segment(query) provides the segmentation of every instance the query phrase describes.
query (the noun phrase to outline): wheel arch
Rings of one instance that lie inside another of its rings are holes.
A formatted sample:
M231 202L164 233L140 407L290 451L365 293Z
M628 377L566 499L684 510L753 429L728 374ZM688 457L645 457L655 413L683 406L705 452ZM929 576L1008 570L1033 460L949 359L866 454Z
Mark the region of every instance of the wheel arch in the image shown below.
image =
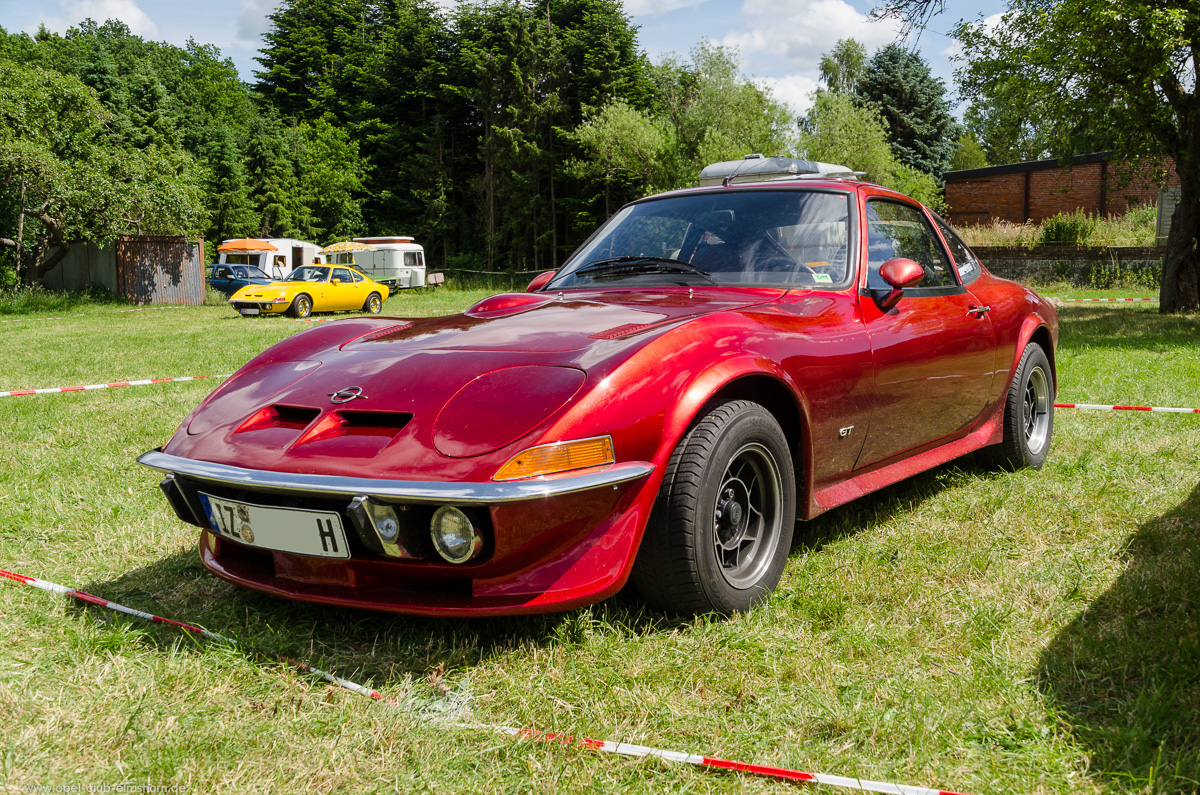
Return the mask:
M1044 325L1040 325L1033 330L1026 342L1027 346L1030 342L1038 344L1044 351L1050 364L1054 391L1057 392L1057 374L1056 355L1050 330ZM1020 355L1024 348L1022 345L1022 351L1018 351L1018 362Z
M1046 355L1050 365L1053 391L1057 393L1058 380L1057 378L1056 353L1054 349L1054 336L1047 325L1034 316L1029 316L1022 328L1019 337L1020 344L1017 345L1013 353L1013 359L1010 365L1010 379L1016 377L1018 365L1025 350L1030 343L1036 343L1042 348Z
M776 419L784 433L795 460L801 451L801 444L806 435L806 419L790 388L772 376L762 373L745 375L728 382L714 392L695 415L693 421L704 414L712 404L729 400L746 400L760 404Z
M789 445L797 490L797 510L806 505L811 491L811 450L808 415L802 391L794 388L784 374L755 369L747 362L745 366L732 372L727 368L714 368L722 371L722 378L710 380L716 373L708 373L709 378L698 378L684 400L680 401L674 421L669 421L666 428L665 451L668 456L683 441L691 427L704 417L714 405L731 400L747 400L763 406L779 424Z

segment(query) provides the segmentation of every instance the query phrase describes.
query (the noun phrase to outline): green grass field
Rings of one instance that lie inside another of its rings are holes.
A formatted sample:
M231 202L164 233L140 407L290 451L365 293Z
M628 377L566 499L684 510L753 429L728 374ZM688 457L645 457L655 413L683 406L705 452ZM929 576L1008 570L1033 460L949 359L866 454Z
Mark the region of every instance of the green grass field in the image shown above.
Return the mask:
M36 787L144 787L139 791L339 792L795 791L797 785L650 760L634 760L451 726L451 717L631 742L781 766L974 793L1195 792L1200 777L1200 416L1060 410L1048 464L1039 472L996 473L966 458L801 524L780 588L764 609L730 619L674 620L650 613L625 593L589 609L542 617L455 621L379 615L294 604L235 588L206 573L196 557L197 530L176 520L137 455L162 443L216 383L201 381L0 400L0 567L69 585L139 609L194 623L243 641L238 650L11 583L0 585L0 782L9 793ZM0 351L0 391L160 377L227 374L265 346L310 327L305 323L237 318L224 306L119 313L122 306L81 301L62 305L48 321L42 304L1 311ZM1060 401L1200 406L1200 317L1160 317L1154 304L1062 306ZM484 291L392 297L383 311L397 316L434 314L468 306ZM398 709L340 690L273 660L279 655L305 660L406 703Z

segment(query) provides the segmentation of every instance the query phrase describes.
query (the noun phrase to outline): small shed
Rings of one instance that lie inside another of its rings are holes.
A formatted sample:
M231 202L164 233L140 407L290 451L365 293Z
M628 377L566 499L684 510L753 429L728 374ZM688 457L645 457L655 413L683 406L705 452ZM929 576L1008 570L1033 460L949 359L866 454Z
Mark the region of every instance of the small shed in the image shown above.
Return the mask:
M49 289L74 290L97 284L138 304L159 303L201 305L205 299L204 240L190 241L180 236L123 236L117 240L114 248L102 249L87 241L73 242L65 258L43 277L42 284Z

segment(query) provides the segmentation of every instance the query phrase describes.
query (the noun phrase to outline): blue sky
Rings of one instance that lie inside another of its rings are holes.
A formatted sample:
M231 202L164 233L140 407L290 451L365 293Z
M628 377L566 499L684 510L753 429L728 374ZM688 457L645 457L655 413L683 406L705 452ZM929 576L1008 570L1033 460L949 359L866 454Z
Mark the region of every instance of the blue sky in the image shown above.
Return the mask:
M704 40L738 47L743 59L743 71L771 89L774 95L800 112L808 107L808 95L817 85L819 57L840 38L855 37L872 50L896 40L896 23L870 21L871 0L625 0L625 8L639 27L639 42L655 62L670 51L686 58L688 51ZM163 0L0 0L0 25L10 32L36 32L40 23L59 33L89 16L98 21L121 18L138 36L183 45L189 37L218 46L223 54L233 59L245 80L252 80L261 33L268 27L267 16L279 0L208 0L204 3ZM944 35L958 19L995 14L1003 9L1002 0L947 0L947 10L917 42L908 41L929 61L935 74L951 88L953 65L949 58L955 43ZM437 0L444 8L454 6L454 0Z

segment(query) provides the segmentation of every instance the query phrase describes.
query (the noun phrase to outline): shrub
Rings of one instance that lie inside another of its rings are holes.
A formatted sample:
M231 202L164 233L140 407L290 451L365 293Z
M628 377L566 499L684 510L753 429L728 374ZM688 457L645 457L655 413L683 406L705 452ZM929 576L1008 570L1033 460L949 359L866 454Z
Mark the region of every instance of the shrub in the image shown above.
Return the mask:
M1044 244L1079 245L1089 241L1096 227L1097 222L1096 218L1079 209L1069 213L1060 213L1045 221L1042 225L1040 242Z

